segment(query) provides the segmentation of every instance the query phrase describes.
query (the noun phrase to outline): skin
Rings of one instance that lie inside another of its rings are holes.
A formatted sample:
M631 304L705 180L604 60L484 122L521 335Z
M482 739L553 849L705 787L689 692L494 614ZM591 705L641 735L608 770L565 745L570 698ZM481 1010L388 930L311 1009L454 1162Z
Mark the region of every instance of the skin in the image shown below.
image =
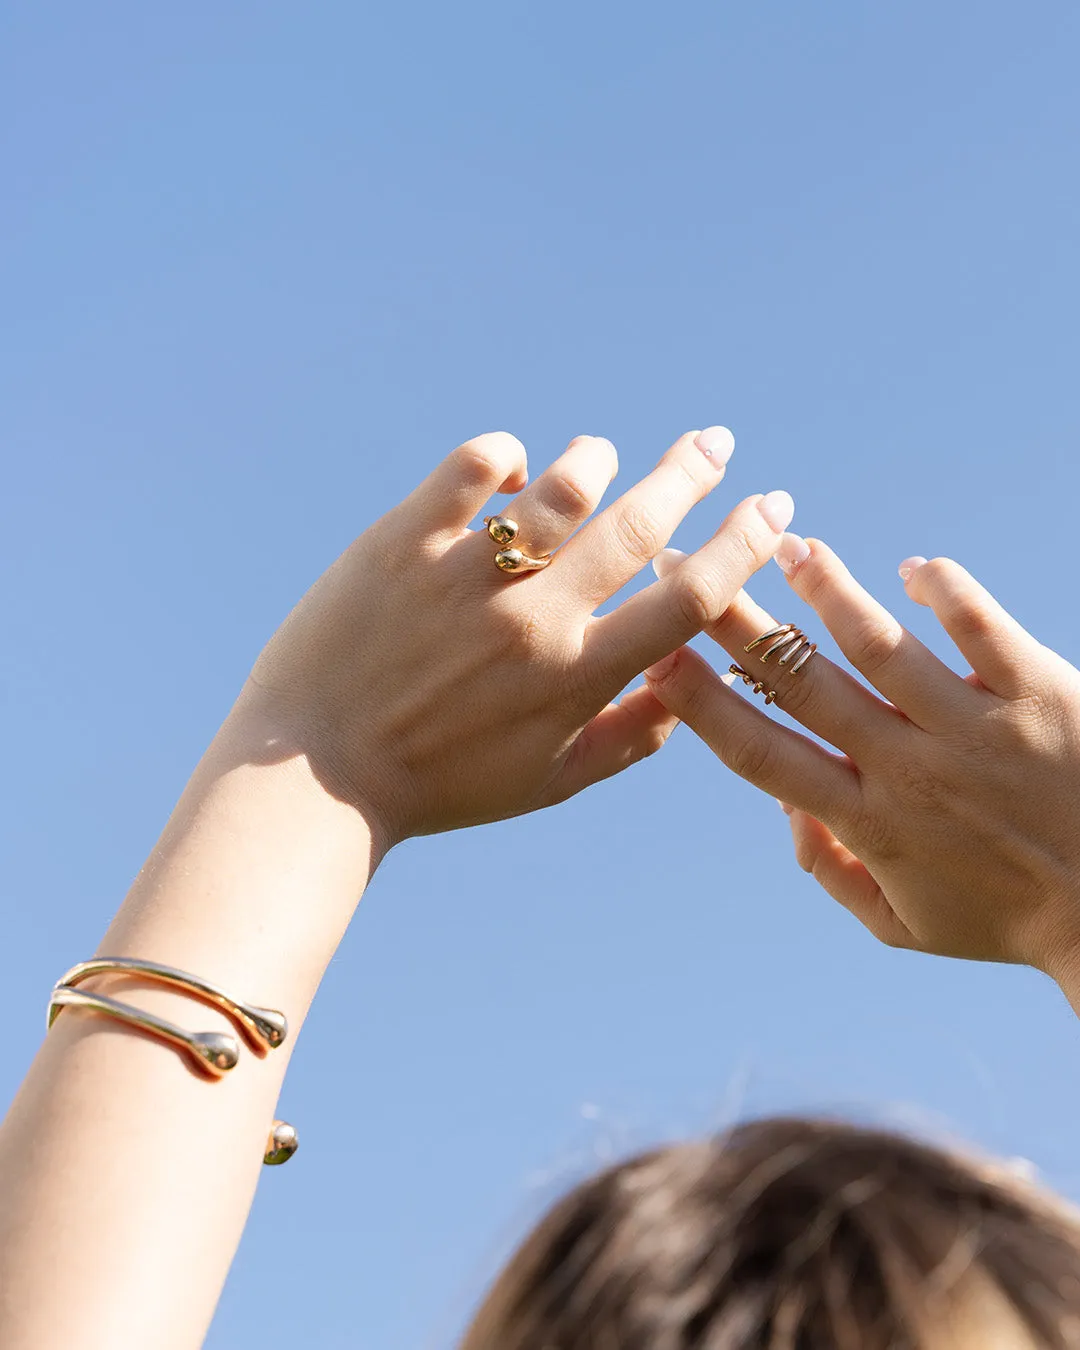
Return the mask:
M562 800L659 749L676 721L645 687L614 700L633 677L720 615L752 573L774 554L793 509L786 493L749 498L674 578L649 586L600 619L593 612L660 550L687 512L720 482L732 438L718 428L681 437L651 474L605 512L589 520L617 468L609 442L582 437L530 487L522 444L507 434L486 435L459 448L403 503L359 538L307 594L269 643L98 949L100 955L144 957L195 972L243 998L286 1012L292 1030L284 1048L261 1059L245 1051L235 1071L216 1083L197 1076L174 1050L93 1013L65 1010L49 1033L0 1131L0 1342L6 1350L115 1350L119 1345L191 1350L202 1343L259 1180L266 1136L296 1034L371 874L391 847L407 838L531 811ZM546 572L509 579L493 567L493 541L468 526L497 492L519 494L508 508L534 554L562 547ZM93 985L196 1031L231 1031L225 1018L179 992L114 979Z
M788 534L776 557L796 594L811 606L864 683L817 653L794 678L742 649L776 622L744 593L709 632L732 657L779 689L778 707L837 750L835 754L767 715L759 703L740 696L687 648L647 671L648 686L667 708L691 726L729 767L786 805L799 864L885 944L962 958L1029 964L1051 975L1080 1014L1080 836L1074 806L1080 789L1080 672L1032 638L957 562L911 558L900 567L909 598L932 610L973 671L965 679L951 671L860 586L825 543ZM670 550L657 561L657 572L673 580L681 569L681 556Z

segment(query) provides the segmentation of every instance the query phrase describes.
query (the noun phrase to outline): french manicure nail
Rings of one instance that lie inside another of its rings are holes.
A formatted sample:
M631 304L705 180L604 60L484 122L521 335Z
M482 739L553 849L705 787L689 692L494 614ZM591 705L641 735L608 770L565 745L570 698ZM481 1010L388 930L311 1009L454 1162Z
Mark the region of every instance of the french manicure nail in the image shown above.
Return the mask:
M785 574L790 576L810 555L810 547L802 537L792 533L785 533L775 556L775 561Z
M662 579L672 573L685 559L687 555L679 549L669 547L661 551L652 561L653 569L657 577Z
M791 816L793 809L791 806L777 799L781 810L787 815Z
M904 560L899 566L898 570L900 578L906 584L914 573L917 570L927 562L926 558L918 555L914 555Z
M795 504L790 494L782 490L767 493L757 504L758 510L771 529L777 532L783 532L792 521L795 511Z
M734 452L735 440L731 430L722 426L711 426L699 432L695 438L695 445L718 470L726 465Z
M720 676L721 683L729 687L732 687L738 677L734 673L729 671Z

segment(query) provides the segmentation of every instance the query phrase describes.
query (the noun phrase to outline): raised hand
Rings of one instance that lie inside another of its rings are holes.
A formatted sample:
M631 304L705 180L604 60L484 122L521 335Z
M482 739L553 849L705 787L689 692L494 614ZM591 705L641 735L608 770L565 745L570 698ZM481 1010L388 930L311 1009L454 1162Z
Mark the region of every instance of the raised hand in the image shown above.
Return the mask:
M795 508L783 491L750 498L736 507L714 537L670 579L653 584L601 618L593 613L661 550L687 512L720 482L734 441L723 427L682 436L648 475L603 513L590 519L617 469L616 451L606 439L579 437L548 470L526 488L526 451L514 437L500 433L483 436L456 449L408 499L363 534L313 587L261 654L241 706L286 754L304 751L320 779L336 796L360 808L385 847L402 838L519 814L563 799L660 748L676 721L644 686L610 702L643 668L685 641L724 610L746 579L774 553ZM519 525L515 546L534 557L555 554L544 570L509 576L493 563L501 543L470 524L497 492L519 493L501 512Z
M1053 975L1077 1004L1080 954L1080 672L1032 638L957 562L909 558L900 568L910 599L931 608L974 672L964 679L947 667L862 588L827 545L788 534L776 557L796 593L813 607L847 659L876 692L817 653L795 677L743 649L775 621L743 593L709 632L740 664L778 690L778 707L842 753L836 755L779 722L723 683L702 659L687 648L649 672L648 685L664 705L701 735L729 767L787 805L799 864L886 944L961 957L1031 964ZM678 578L681 557L668 550L656 569L670 579Z

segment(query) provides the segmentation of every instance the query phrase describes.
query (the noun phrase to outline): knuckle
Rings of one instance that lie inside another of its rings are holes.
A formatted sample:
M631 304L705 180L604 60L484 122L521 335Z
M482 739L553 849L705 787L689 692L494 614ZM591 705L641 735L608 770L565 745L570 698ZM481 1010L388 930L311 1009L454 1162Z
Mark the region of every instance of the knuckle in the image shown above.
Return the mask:
M703 629L717 618L722 609L718 591L712 579L704 572L688 569L684 566L678 573L674 598L680 617L695 631Z
M870 674L882 670L889 664L902 640L903 632L899 625L889 624L876 619L866 619L856 629L851 642L853 663L865 673Z
M961 571L959 565L951 559L944 557L935 557L919 567L917 573L920 583L925 583L932 587L937 587L956 578Z
M775 747L766 729L746 736L732 748L729 763L729 767L742 778L759 785L768 780L776 760Z
M630 557L643 565L652 559L660 550L665 540L657 523L648 509L640 503L629 503L616 516L614 526L618 542Z
M553 476L550 486L550 496L552 505L557 514L574 518L588 516L594 508L595 502L593 494L582 480L570 473L561 473Z
M967 641L980 642L993 637L998 629L994 617L987 609L976 601L967 601L959 599L951 607L951 612L942 618L956 642L961 645Z
M489 444L491 437L482 437L465 443L457 448L452 454L451 458L458 474L471 482L481 484L489 482L499 476L499 461L495 447Z

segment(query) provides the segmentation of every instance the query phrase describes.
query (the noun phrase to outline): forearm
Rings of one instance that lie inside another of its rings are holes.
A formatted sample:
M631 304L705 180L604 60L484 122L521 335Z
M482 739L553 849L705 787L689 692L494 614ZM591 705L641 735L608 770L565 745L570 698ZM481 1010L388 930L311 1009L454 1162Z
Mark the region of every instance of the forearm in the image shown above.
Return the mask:
M297 1031L377 859L369 827L356 811L334 800L312 776L306 760L278 749L267 729L256 729L246 714L233 714L201 763L156 847L99 948L100 955L143 957L199 974L242 998L286 1012L291 1029L285 1046L261 1059L245 1050L236 1069L220 1082L197 1077L177 1052L90 1011L65 1010L49 1034L0 1132L0 1338L6 1350L48 1350L77 1343L85 1350L152 1344L156 1350L191 1350L201 1344L231 1262L260 1174L266 1137ZM109 992L192 1030L233 1030L223 1015L179 993L125 982Z

